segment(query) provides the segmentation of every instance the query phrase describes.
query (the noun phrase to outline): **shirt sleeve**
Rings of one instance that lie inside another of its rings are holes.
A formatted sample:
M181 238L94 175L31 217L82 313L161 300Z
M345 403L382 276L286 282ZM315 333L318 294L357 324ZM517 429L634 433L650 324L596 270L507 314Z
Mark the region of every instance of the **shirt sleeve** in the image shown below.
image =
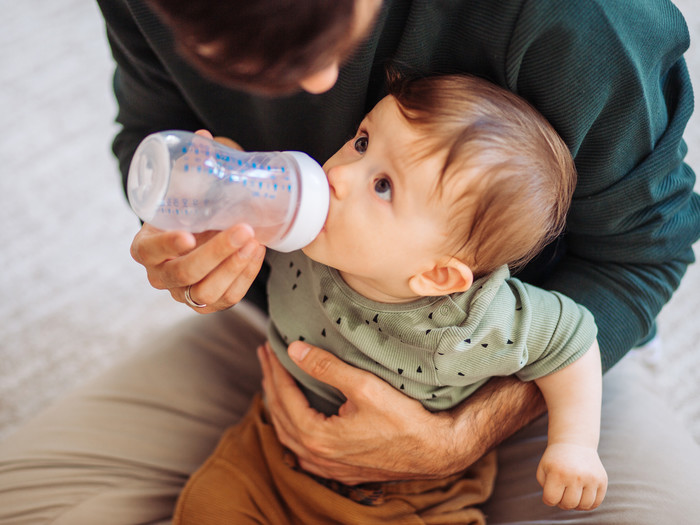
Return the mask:
M478 384L493 376L515 375L526 382L557 371L583 356L595 341L597 329L593 316L586 308L557 292L548 291L513 278L502 278L508 271L504 268L496 272L486 280L477 283L475 292L462 294L458 300L467 314L462 323L444 330L434 357L440 383L444 385L459 386Z
M527 364L515 374L523 381L530 381L552 373L569 365L584 355L590 348L596 338L597 328L592 315L588 310L560 293L547 291L512 279L509 284L520 298L520 302L530 310L526 314L529 326L526 341Z
M678 286L688 264L694 260L692 245L700 236L700 196L692 192L696 175L683 161L687 148L681 137L693 108L692 90L683 54L689 44L688 30L680 12L669 2L525 1L511 39L505 69L507 86L531 102L558 130L575 156L579 179L569 215L564 254L549 277L537 284L560 291L590 309L598 325L603 367L607 369L652 332L654 318Z

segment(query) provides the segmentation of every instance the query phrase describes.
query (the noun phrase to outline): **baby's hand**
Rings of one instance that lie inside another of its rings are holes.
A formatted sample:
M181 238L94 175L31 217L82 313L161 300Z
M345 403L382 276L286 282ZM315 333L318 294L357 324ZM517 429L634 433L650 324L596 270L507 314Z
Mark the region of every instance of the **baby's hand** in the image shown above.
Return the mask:
M549 506L557 506L565 510L591 510L599 506L605 495L608 481L606 472L595 449L581 445L566 443L556 443L548 445L539 464L537 471L537 480L543 488L543 502Z

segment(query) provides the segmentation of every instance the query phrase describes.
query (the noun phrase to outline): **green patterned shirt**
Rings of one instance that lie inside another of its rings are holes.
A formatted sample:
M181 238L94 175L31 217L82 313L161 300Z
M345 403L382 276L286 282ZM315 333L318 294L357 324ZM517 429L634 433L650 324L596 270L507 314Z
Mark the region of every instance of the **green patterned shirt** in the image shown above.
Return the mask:
M373 373L433 411L448 409L458 404L493 376L515 375L525 381L536 379L566 366L580 357L589 349L596 336L596 326L593 317L587 309L559 293L542 290L510 277L507 267L503 267L489 276L479 279L465 292L438 297L426 297L409 303L391 304L372 301L352 290L334 269L311 260L300 251L286 254L267 251L272 268L268 289L271 321L269 338L276 355L300 384L313 407L327 414L335 413L345 399L339 391L309 376L291 361L286 350L289 343L299 339L330 351L346 362Z

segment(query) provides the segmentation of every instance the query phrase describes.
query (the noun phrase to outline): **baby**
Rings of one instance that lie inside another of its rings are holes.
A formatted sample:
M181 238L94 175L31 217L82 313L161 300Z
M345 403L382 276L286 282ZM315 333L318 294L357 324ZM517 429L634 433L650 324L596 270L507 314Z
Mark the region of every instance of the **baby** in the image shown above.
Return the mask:
M380 377L432 411L454 408L493 376L514 374L524 381L534 380L542 392L549 410L549 441L536 473L546 501L570 508L593 509L602 502L608 480L597 453L601 392L601 373L594 319L586 309L558 293L545 291L510 277L509 270L522 266L562 232L577 176L569 150L543 117L519 97L486 81L469 76L443 76L409 80L395 78L389 82L389 92L361 122L356 134L324 165L332 196L326 226L310 245L292 254L267 253L272 270L268 284L271 323L268 340L278 359L296 379L313 408L330 416L346 401L341 392L306 375L285 353L290 342L302 339ZM488 499L496 472L492 453L466 471L446 480L375 483L352 487L304 473L277 440L266 418L264 402L258 398L243 422L227 431L213 455L189 481L178 503L175 522L210 523L226 522L311 523L379 523L406 519L407 515L444 522L483 523L483 517L475 506Z

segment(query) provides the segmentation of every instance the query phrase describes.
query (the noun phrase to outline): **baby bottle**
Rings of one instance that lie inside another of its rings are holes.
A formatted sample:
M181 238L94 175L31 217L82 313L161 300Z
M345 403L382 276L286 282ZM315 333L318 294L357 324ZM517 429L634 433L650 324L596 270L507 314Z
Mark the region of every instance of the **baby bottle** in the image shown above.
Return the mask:
M322 167L306 154L294 151L274 152L244 152L225 146L205 137L184 131L172 130L155 133L145 138L138 147L133 157L128 174L127 193L132 208L143 221L165 230L184 230L195 233L210 230L221 230L242 222L249 224L254 230L258 241L275 250L286 252L302 248L316 237L325 223L329 204L329 187Z

